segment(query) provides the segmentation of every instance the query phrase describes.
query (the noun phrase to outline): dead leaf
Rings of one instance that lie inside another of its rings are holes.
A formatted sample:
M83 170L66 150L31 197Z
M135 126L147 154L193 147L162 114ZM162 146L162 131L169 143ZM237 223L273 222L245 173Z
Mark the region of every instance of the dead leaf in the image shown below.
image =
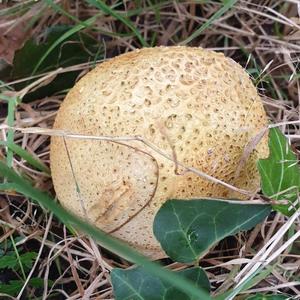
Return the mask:
M7 63L12 65L15 52L22 47L28 37L29 37L30 31L28 28L26 31L26 24L23 22L21 22L15 26L11 25L7 27L0 27L0 59L4 59Z

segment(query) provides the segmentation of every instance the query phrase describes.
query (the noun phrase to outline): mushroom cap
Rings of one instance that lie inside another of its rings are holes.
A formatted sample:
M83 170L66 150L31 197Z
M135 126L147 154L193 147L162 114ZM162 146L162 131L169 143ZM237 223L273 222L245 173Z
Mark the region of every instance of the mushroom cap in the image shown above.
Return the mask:
M205 197L244 199L244 196L179 167L171 160L140 140L125 137L139 137L153 145L166 155L187 166L196 168L214 177L237 187L254 192L259 189L260 179L256 164L258 159L266 158L269 153L266 134L251 153L238 174L236 172L247 144L267 126L267 118L261 101L248 75L239 64L219 53L198 48L184 47L157 47L138 50L118 56L99 65L85 76L71 89L60 107L53 128L88 136L108 136L126 138L116 141L82 138L72 138L52 137L50 154L52 175L55 190L62 205L77 215L87 219L101 229L128 243L151 258L159 258L165 256L154 236L152 230L154 216L162 203L171 198L183 199Z

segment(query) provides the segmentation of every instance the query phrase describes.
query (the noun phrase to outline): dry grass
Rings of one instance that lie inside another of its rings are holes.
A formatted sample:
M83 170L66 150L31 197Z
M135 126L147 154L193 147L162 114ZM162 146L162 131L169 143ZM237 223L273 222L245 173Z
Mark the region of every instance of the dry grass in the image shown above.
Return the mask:
M226 13L188 44L221 51L241 64L251 75L263 99L267 113L272 123L278 123L290 139L293 147L297 154L300 146L299 117L299 94L300 10L298 1L265 0L261 1L239 1ZM22 288L19 292L18 299L33 299L37 294L44 299L113 299L109 271L115 267L129 267L128 263L96 245L94 241L86 237L74 235L51 215L23 197L11 191L0 192L0 218L1 226L0 247L5 250L7 241L15 240L16 246L25 251L34 251L38 255L31 270L27 275L27 281L32 277L44 278L44 290ZM299 214L291 221L280 215L274 215L250 232L241 234L223 241L201 260L200 265L207 271L215 295L223 292L247 279L259 266L264 265L269 272L246 293L269 292L284 292L294 296L300 295L300 266ZM219 2L215 1L165 1L124 1L117 8L120 14L127 18L126 12L133 15L130 19L146 42L155 45L169 45L184 44L189 37L220 8ZM83 1L67 1L59 0L54 3L61 6L65 13L58 12L54 6L46 6L46 2L23 1L26 5L24 10L19 1L11 1L7 4L1 4L0 31L5 34L0 40L4 45L26 25L26 30L10 49L13 51L21 46L26 38L35 37L42 41L44 30L50 26L60 24L78 24L76 20L85 20L101 12ZM131 34L121 35L131 31L123 23L112 16L100 14L92 25L82 30L97 39L103 47L104 59L141 47L139 39ZM15 127L23 128L32 127L51 128L57 111L65 95L66 90L46 97L27 100L18 105L15 111ZM80 71L79 78L94 66L95 62L91 61L24 78L4 77L1 85L2 95L24 98L32 91L50 82L59 74L64 74L76 70ZM49 136L40 132L15 131L14 142L49 166ZM19 155L13 157L13 167L34 183L35 187L53 193L50 176L31 167ZM0 100L0 124L7 124L7 102ZM14 272L3 274L0 269L0 280L16 279L19 275ZM171 269L178 270L186 266L165 260ZM7 140L7 127L1 126L0 139ZM30 84L18 90L16 84L30 80ZM5 156L6 148L0 148L0 158ZM19 8L11 15L8 8ZM48 284L48 278L54 282L51 288ZM299 241L290 241L294 234ZM11 53L4 57L10 62ZM110 1L113 6L118 1ZM134 14L136 9L141 10ZM67 13L75 18L70 18Z

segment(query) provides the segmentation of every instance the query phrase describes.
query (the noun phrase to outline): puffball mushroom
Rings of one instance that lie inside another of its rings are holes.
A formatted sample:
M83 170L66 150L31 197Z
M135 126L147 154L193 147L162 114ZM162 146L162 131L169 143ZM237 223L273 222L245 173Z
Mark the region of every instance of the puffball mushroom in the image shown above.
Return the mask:
M79 216L87 219L99 228L128 243L151 258L159 258L165 256L152 232L153 219L158 209L167 199L176 198L183 199L203 197L210 197L243 199L244 196L221 185L203 178L182 168L177 168L174 162L139 140L130 138L138 136L158 148L163 153L187 166L196 168L207 174L239 188L254 192L259 188L260 182L258 171L256 166L257 160L268 156L267 135L262 139L251 153L238 174L236 172L246 145L267 126L267 118L261 101L248 75L239 64L219 53L198 48L182 47L157 47L138 50L118 56L99 65L85 76L69 91L58 112L55 122L54 128L81 135L98 137L105 136L126 138L115 141L84 138L64 138L56 136L51 138L51 167L54 186L59 200L69 210Z

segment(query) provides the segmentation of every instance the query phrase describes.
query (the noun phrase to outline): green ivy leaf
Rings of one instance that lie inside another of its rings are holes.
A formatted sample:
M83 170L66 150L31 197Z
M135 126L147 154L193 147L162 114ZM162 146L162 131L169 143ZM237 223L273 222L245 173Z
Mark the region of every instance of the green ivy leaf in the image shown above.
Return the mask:
M253 204L249 204L238 201L226 201L218 199L213 200L203 199L197 200L169 200L164 203L156 215L154 221L153 230L155 236L168 256L176 261L183 262L193 262L208 251L209 248L225 237L233 235L240 231L248 230L264 220L271 211L271 205Z
M148 273L141 267L136 267L138 268L124 270L122 269L113 269L111 273L111 277L115 298L117 300L162 300L160 299L169 300L192 300L197 298L191 297L170 284L161 280L161 279ZM210 292L210 283L204 271L200 267L195 267L190 269L179 271L178 274L190 280L198 287L202 288L208 292Z
M259 160L258 167L261 177L261 185L263 194L274 200L288 200L291 204L297 200L300 186L300 174L296 155L292 151L290 145L285 137L278 128L272 128L269 132L269 144L270 154L268 158ZM284 204L282 205L274 205L273 208L286 215L292 215L295 211L295 207L289 210L290 204Z

